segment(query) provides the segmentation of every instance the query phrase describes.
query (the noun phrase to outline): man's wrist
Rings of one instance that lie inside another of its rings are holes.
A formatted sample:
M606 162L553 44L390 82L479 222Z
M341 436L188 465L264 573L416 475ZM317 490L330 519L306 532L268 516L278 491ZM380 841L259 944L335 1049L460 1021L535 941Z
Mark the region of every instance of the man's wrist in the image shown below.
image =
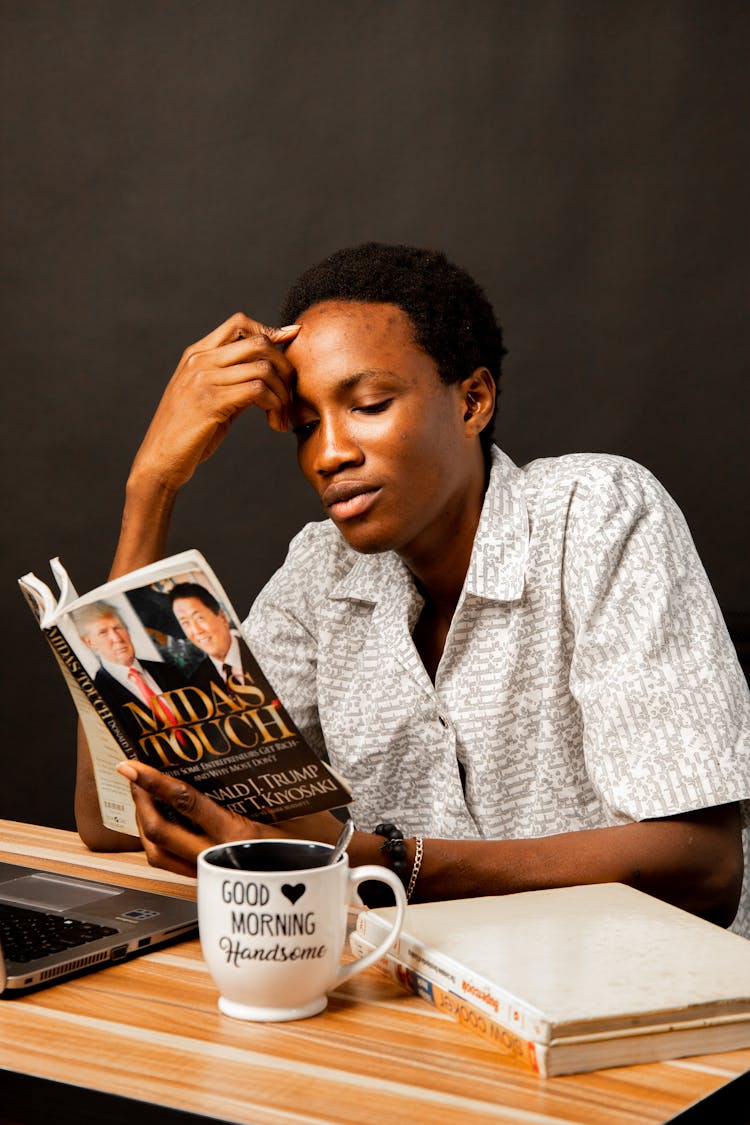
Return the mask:
M181 486L173 481L163 470L143 464L139 464L136 458L127 479L125 490L126 502L141 505L148 505L153 504L171 509Z
M423 854L423 837L417 836L407 840L401 830L395 824L384 822L377 825L374 831L375 838L378 842L376 863L391 868L403 883L408 903L412 899L420 873ZM360 895L367 906L391 905L392 892L380 882L367 881L360 886Z

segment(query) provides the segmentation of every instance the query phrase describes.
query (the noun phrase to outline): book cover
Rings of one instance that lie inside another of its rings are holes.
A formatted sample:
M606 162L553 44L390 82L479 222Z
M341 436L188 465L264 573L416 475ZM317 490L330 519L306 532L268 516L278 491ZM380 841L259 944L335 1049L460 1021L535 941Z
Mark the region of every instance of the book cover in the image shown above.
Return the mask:
M82 721L90 749L104 826L137 835L129 784L114 768L125 757L135 758L185 780L220 803L252 819L270 823L350 803L350 787L307 745L243 639L238 620L217 578L199 551L187 551L125 575L79 597L59 559L50 563L60 591L58 596L32 573L18 582L52 648Z
M582 1070L593 1056L620 1060L596 1065L612 1065L750 1046L750 944L743 938L625 885L603 884L408 906L404 928L390 955L447 991L451 992L517 1034L540 1045L570 1046L568 1054ZM379 940L391 908L360 912L357 931L369 941ZM592 1043L609 1041L609 1049L594 1051Z

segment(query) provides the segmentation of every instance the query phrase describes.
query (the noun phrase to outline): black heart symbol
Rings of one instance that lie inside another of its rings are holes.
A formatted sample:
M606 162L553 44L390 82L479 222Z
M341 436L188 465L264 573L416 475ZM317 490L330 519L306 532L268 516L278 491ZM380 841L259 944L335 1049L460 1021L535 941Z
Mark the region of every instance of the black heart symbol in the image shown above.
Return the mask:
M304 884L300 883L295 885L283 884L281 888L282 894L294 905L302 896L305 892L306 888Z

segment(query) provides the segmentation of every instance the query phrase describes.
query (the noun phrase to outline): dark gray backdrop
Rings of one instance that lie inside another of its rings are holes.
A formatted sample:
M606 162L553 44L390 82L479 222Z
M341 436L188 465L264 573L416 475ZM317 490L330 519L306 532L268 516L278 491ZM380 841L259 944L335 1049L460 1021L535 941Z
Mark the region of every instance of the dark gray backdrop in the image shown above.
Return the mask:
M60 553L81 591L105 578L116 538L123 481L140 436L182 349L238 308L273 321L286 284L305 266L338 246L371 238L440 246L477 276L500 312L510 350L498 432L503 445L518 461L571 450L607 450L640 459L660 477L683 507L724 610L748 612L747 429L747 4L552 0L418 0L407 2L248 0L68 0L2 0L3 484L2 581L4 615L0 816L71 826L74 716L62 680L15 587L15 578ZM260 417L246 416L180 502L171 547L200 546L220 573L240 613L283 555L292 531L319 511L295 475L293 439L270 435Z

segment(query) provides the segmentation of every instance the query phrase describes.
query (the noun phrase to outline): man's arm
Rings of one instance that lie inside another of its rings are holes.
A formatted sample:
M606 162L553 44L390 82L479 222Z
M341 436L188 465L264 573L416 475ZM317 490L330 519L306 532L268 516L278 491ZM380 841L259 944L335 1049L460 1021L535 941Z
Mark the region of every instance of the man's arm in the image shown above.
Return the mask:
M623 882L723 926L731 925L738 907L744 870L739 805L729 804L664 818L611 827L570 832L541 838L482 842L440 840L427 843L416 895L422 900L503 893L600 882Z
M287 430L292 367L278 346L292 341L299 327L272 328L237 313L213 332L186 350L163 395L129 473L120 537L109 578L114 578L165 556L167 537L176 496L202 462L210 457L222 442L234 420L252 405L263 410L272 429Z
M431 839L424 841L424 856L413 899L421 901L490 895L600 882L623 882L726 927L732 922L737 909L743 877L743 854L738 805L730 804L661 819L528 839L487 841ZM131 780L142 837L150 863L193 875L198 852L209 845L230 840L292 836L334 842L341 825L330 813L273 826L258 824L223 809L190 787L139 763L128 762L118 768ZM356 832L348 849L352 864L382 863L382 837ZM172 806L203 830L198 836L166 820L156 806L155 797ZM407 841L409 861L414 859L414 841Z
M265 411L270 427L286 431L292 369L278 345L287 343L296 336L299 327L271 328L238 313L185 351L167 387L129 473L119 541L110 573L110 580L164 557L172 512L178 493L199 466L218 448L236 417L253 405ZM94 850L132 850L141 846L135 838L103 828L87 742L79 723L75 801L76 824L83 841Z

